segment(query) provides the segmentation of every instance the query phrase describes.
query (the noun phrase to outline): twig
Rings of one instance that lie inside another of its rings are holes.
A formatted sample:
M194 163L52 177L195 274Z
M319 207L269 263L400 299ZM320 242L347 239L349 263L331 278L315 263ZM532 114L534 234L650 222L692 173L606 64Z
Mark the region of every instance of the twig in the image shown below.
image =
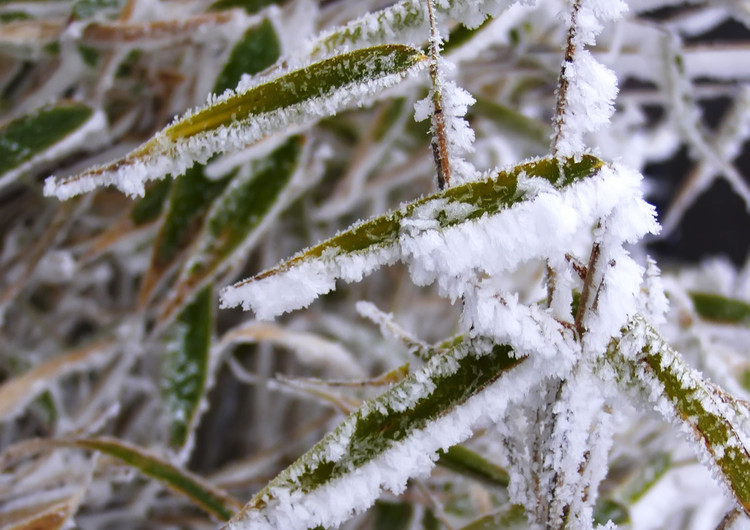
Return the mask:
M450 185L451 172L448 151L441 88L441 77L439 69L439 62L441 39L435 19L433 7L433 0L427 0L428 17L430 26L430 53L431 59L429 69L433 87L432 96L434 111L432 117L432 123L434 135L431 143L437 171L438 186L440 190Z
M552 141L551 150L553 155L557 156L561 139L563 134L564 116L568 102L567 95L569 84L566 74L568 65L572 64L576 51L576 32L578 15L581 5L581 0L575 0L572 5L571 12L571 22L568 31L565 53L556 91L556 106L554 118L554 133Z

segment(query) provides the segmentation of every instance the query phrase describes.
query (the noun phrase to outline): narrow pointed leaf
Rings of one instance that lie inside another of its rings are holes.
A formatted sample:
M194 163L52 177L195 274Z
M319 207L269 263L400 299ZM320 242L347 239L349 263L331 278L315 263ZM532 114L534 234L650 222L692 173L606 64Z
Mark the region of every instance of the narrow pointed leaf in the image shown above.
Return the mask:
M78 175L61 179L50 177L45 184L45 194L65 199L103 185L115 185L125 193L138 196L144 192L144 181L162 178L168 174L179 175L196 162L205 163L214 153L235 151L254 143L275 132L286 129L290 124L304 125L321 117L334 114L349 104L362 104L370 97L397 83L410 73L423 66L426 58L419 50L403 45L384 45L358 50L336 56L284 74L277 78L234 93L228 92L218 98L212 98L206 106L188 114L156 134L153 138L123 158L104 166L93 168Z
M637 317L629 325L623 337L610 348L610 356L621 375L639 383L648 398L654 403L657 410L678 426L695 442L704 463L709 466L728 488L746 513L750 514L750 429L750 409L747 403L736 399L719 388L703 379L700 373L686 365L680 355L671 348L662 337L641 318Z
M523 506L516 504L492 514L482 517L461 528L461 530L488 530L517 529L528 528L528 521Z
M182 270L173 296L162 313L163 321L189 299L196 289L205 283L237 254L245 252L255 242L274 212L279 210L282 193L286 190L299 167L304 141L303 137L295 136L264 158L253 162L245 175L238 175L215 201L206 219L205 226L199 236L195 249Z
M750 304L742 301L711 293L691 292L690 296L696 311L700 317L704 319L721 323L750 325Z
M184 495L197 505L220 520L228 520L239 507L239 503L227 494L186 470L178 468L161 458L149 453L138 447L113 438L101 437L99 438L78 439L70 442L61 442L61 445L70 445L81 448L100 452L116 458L128 465L137 469L146 476L161 481L173 490Z
M337 428L259 492L231 522L230 527L286 528L290 530L307 528L317 525L334 526L349 517L352 510L361 510L372 505L383 486L398 491L413 473L423 473L433 465L434 452L459 442L470 435L466 427L479 414L488 413L482 391L491 385L495 388L504 383L503 376L522 363L524 358L515 358L510 347L475 341L461 344L445 354L434 357L421 369L373 400L369 401L342 422ZM337 497L335 507L325 500Z
M130 212L130 218L135 226L140 226L158 219L162 212L172 186L172 180L165 179L154 183L146 192L145 195L134 204Z
M230 177L218 181L209 179L204 175L204 165L197 165L176 179L172 188L164 221L154 243L150 266L144 278L140 294L140 302L144 304L163 275L175 262L180 255L194 242L212 202L227 187ZM147 194L142 201L148 199Z
M462 445L457 445L450 448L446 451L441 451L438 463L441 466L466 476L480 480L488 484L505 488L509 485L510 479L508 473L504 469L488 460L481 455L473 451Z
M103 117L85 104L73 102L65 102L49 106L16 119L0 127L0 187L7 184L32 167L35 163L54 159L81 148L86 135L103 127Z
M499 213L517 203L522 202L525 194L518 189L519 176L544 178L560 190L595 173L603 164L599 159L587 155L578 160L570 159L559 161L550 158L519 165L485 180L470 182L407 204L397 211L360 223L317 245L303 251L277 266L223 290L222 303L225 308L242 304L245 309L252 308L259 318L264 319L307 305L320 295L333 289L336 277L355 282L377 267L396 261L400 256L399 246L401 235L422 211L429 210L437 229L441 230ZM287 299L283 296L281 285L291 294Z
M211 336L213 328L213 299L211 287L203 289L178 317L171 329L166 356L163 388L168 412L170 416L170 443L176 450L186 445L194 429L207 386L210 357Z
M244 74L253 75L261 71L275 63L281 53L281 46L275 29L270 20L265 19L257 26L250 27L233 49L228 60L217 79L213 92L221 95L226 89L235 89Z

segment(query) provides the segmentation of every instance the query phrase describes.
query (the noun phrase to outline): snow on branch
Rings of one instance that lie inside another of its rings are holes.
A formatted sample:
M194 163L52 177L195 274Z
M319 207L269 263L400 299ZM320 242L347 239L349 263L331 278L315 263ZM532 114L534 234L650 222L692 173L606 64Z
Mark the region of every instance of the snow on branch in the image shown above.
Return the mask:
M614 73L596 60L584 47L595 43L595 38L603 29L603 23L619 19L627 9L626 4L620 0L571 0L568 36L566 49L557 90L557 106L554 119L555 131L552 143L553 153L558 156L571 156L585 151L584 135L600 128L608 123L614 111L614 100L617 94L617 79Z

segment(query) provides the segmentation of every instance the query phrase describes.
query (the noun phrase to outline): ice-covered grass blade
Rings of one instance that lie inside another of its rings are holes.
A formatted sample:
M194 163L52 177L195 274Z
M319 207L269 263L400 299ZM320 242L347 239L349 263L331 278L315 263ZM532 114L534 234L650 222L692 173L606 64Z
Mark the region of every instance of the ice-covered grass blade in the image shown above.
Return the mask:
M103 126L103 116L85 104L74 102L62 102L44 107L34 112L15 119L0 127L0 186L4 186L32 167L34 163L54 159L81 148L83 138L78 135L86 135L88 129L100 130Z
M399 491L411 475L423 473L432 466L438 450L446 449L471 433L460 431L451 422L460 418L471 423L472 412L464 410L483 390L526 360L515 357L510 347L475 340L463 342L444 354L432 358L425 366L379 396L365 404L341 423L338 427L260 491L230 523L227 528L270 528L305 529L317 525L334 526L347 519L353 511L360 511L370 506L383 488Z
M232 176L219 180L213 180L206 177L204 172L205 166L197 164L177 178L172 186L165 217L153 245L150 265L142 283L139 296L141 305L147 301L151 293L165 273L170 269L181 254L194 242L213 201L226 187ZM149 198L149 192L136 204L139 204ZM160 188L161 181L155 185Z
M683 430L698 445L700 458L726 486L746 513L750 514L750 429L750 409L747 403L739 400L704 379L700 373L686 365L681 356L641 317L636 317L629 325L622 338L610 347L610 356L624 381L638 384L647 398L655 405L656 410Z
M198 236L195 248L182 270L172 297L162 312L163 321L189 299L192 294L235 256L253 244L259 234L259 230L269 218L298 170L305 140L300 136L294 136L266 157L253 162L244 175L237 175L213 204L207 216L204 227Z
M146 476L160 481L165 484L171 489L187 497L198 506L218 519L224 521L229 520L241 505L237 500L190 472L171 464L165 459L149 453L138 447L114 438L101 437L97 438L85 438L59 443L61 444L99 452L116 458L139 471Z
M522 164L483 180L469 182L412 202L393 212L355 225L327 240L303 251L277 266L227 288L222 291L222 303L226 308L242 304L245 309L252 309L260 319L270 318L284 312L307 306L318 296L333 289L336 277L355 282L379 266L399 260L399 239L403 229L421 209L430 208L438 229L446 229L456 225L496 214L523 200L525 193L517 188L520 177L539 177L560 189L594 174L604 163L597 158L586 154L579 159L560 160L548 158ZM287 299L283 297L285 288L291 296ZM295 285L289 293L289 285Z
M743 301L722 296L717 294L697 292L691 292L690 297L697 313L702 319L727 324L742 324L750 327L750 304Z
M208 382L209 372L211 337L213 329L213 293L211 287L206 287L184 309L170 329L162 379L167 411L170 417L170 443L174 449L179 450L185 448L189 450L189 441L197 420Z
M64 199L92 190L99 186L114 185L129 195L142 195L145 181L181 174L196 162L205 163L213 154L241 149L293 124L303 125L322 117L332 115L349 104L363 104L372 96L395 84L424 63L425 57L419 50L403 45L380 45L339 55L284 74L277 78L237 92L228 91L218 98L211 98L206 106L189 113L164 129L125 157L103 166L93 168L77 175L60 179L49 177L45 184L45 194Z

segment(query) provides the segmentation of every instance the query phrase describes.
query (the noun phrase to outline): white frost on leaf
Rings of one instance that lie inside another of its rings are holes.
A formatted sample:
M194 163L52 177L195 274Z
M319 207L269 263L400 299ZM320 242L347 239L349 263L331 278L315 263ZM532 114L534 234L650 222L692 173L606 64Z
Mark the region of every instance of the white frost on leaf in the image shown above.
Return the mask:
M130 196L144 196L146 181L163 178L167 175L174 177L182 174L196 163L206 163L213 154L238 151L292 125L306 125L333 114L351 105L362 106L370 102L374 96L424 67L424 61L420 61L400 73L383 74L383 68L388 68L392 57L382 56L370 66L372 77L366 81L333 88L324 94L266 112L250 115L245 118L185 137L170 139L170 134L180 123L190 119L216 105L251 89L253 87L239 85L236 92L229 90L217 97L210 94L206 106L190 111L153 137L150 141L137 149L116 164L93 169L76 176L65 178L49 177L45 182L44 192L48 197L53 195L63 200L92 190L100 186L113 185Z

